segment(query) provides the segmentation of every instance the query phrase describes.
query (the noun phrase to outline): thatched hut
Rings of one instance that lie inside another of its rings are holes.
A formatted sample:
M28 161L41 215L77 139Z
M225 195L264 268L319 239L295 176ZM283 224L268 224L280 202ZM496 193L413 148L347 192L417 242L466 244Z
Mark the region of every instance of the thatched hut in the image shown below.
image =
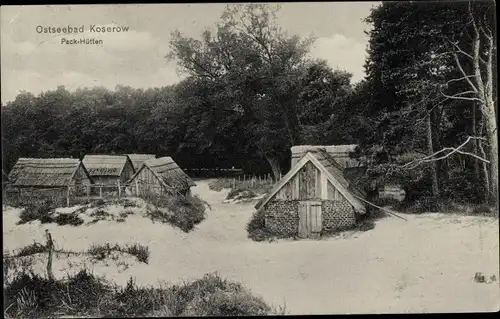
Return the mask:
M82 161L96 184L115 186L120 182L120 184L124 184L134 173L134 167L132 162L127 155L85 155Z
M134 170L137 171L145 161L156 158L156 155L154 154L127 154L133 164Z
M265 225L272 233L284 235L317 238L324 232L351 227L355 224L359 215L365 214L367 210L363 201L366 195L363 190L355 186L348 173L346 175L346 167L354 168L356 163L344 155L347 151L354 147L341 145L327 148L320 146L302 146L292 148L292 168L256 206L256 210L264 212L265 219Z
M25 189L29 188L38 189L62 189L66 190L69 187L76 194L81 194L89 192L89 187L93 181L87 170L81 161L77 159L67 158L20 158L12 169L8 177L9 181L9 188L18 189Z
M163 194L180 194L186 196L190 195L190 188L196 185L192 179L179 167L171 157L162 157L145 161L138 170L127 183L131 192L139 196L146 193Z

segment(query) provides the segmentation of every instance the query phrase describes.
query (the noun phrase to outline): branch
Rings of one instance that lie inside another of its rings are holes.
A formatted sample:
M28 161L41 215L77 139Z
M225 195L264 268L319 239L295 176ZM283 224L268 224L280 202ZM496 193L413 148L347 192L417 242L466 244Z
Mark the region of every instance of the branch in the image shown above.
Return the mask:
M468 78L473 78L477 76L474 75L468 75L470 76L465 76L461 78L455 79L450 80L445 83L446 87L447 86L452 82L460 81Z
M456 148L450 147L443 148L443 149L425 157L415 160L414 160L400 167L404 168L408 168L413 169L424 163L432 162L444 159L450 156L455 153L457 153L473 157L481 161L489 164L491 162L486 159L472 153L466 152L459 150L466 145L472 140L479 140L486 141L486 139L481 137L477 137L469 136L464 143L463 143ZM436 156L443 153L449 151L447 154L436 158Z
M445 97L449 99L467 100L470 101L480 101L481 103L485 102L481 99L476 97L465 97L459 95L466 94L474 93L475 94L478 92L470 91L459 93L452 95L448 95L442 91L442 90L440 87L441 94Z
M454 58L458 68L463 75L466 80L475 92L478 92L478 90L476 87L469 78L471 76L468 76L461 65L457 55L456 53L453 53Z

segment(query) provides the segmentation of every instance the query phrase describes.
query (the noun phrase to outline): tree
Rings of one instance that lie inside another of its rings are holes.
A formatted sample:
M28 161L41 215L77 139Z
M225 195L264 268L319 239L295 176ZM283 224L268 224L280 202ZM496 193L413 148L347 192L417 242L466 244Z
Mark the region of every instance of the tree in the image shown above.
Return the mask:
M305 57L312 39L303 40L296 36L289 37L278 27L275 14L279 7L252 4L250 5L228 5L217 26L215 32L205 31L202 36L202 40L184 37L177 30L172 36L170 58L175 58L184 71L197 79L215 83L214 85L224 88L224 103L213 104L212 108L237 113L243 126L242 142L249 148L255 147L261 156L267 159L276 178L280 178L281 164L290 146L300 142L300 125L297 108L297 101L300 88L298 80L302 71L301 67L305 61Z
M476 106L472 102L477 102L485 119L497 117L488 105L494 105L492 92L496 90L488 74L488 59L492 61L489 65L493 68L493 52L489 51L494 41L493 27L492 12L488 13L488 3L448 3L442 2L424 3L397 3L385 2L371 12L367 20L371 23L369 56L366 66L370 88L370 116L378 134L365 142L365 148L375 152L371 158L377 158L379 163L390 162L399 154L415 151L423 153L414 156L413 161L404 167L415 167L414 163L427 164L434 196L439 193L439 187L450 188L450 173L459 167L463 169L470 164L477 167L479 160L483 163L490 162L469 148L468 144L462 145L464 138L471 134L476 137L467 141L481 142L480 129L475 125L482 120L473 112ZM477 61L485 61L484 66L474 67L474 51L479 53ZM463 121L464 116L474 116L474 121ZM495 148L496 138L488 143ZM455 157L442 156L444 151ZM476 83L478 79L491 85ZM495 156L490 151L490 157L494 163ZM481 38L486 44L481 49ZM462 146L460 152L453 151ZM492 172L496 165L491 163Z

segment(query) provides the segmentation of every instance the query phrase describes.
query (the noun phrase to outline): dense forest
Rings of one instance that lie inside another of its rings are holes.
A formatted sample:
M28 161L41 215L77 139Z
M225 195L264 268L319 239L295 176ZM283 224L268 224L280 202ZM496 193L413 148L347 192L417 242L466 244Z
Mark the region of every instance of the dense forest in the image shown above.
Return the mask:
M366 164L365 181L372 187L387 181L398 182L405 188L410 201L425 197L468 202L498 202L498 161L496 91L496 41L495 8L493 2L431 2L385 2L372 10L366 21L370 24L368 52L365 65L366 79L353 85L350 72L330 68L325 61L309 58L308 53L315 39L289 35L277 24L276 12L280 8L267 5L229 5L215 27L196 38L188 38L178 31L173 33L166 59L175 60L187 75L186 79L175 85L143 90L118 85L114 91L99 87L81 89L71 92L62 87L36 95L24 91L1 108L2 124L2 167L7 173L19 157L82 157L87 153L152 153L171 156L184 168L227 168L235 166L253 173L271 172L276 176L289 170L290 146L301 144L360 144L359 152Z

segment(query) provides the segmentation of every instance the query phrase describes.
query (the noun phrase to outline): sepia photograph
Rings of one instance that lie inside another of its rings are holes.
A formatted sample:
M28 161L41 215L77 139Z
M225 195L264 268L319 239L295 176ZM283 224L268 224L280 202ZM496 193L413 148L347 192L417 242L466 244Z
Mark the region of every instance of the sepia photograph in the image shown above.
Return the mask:
M496 1L436 0L432 1L398 1L124 4L48 5L14 5L0 6L2 202L4 318L168 317L450 313L500 312L499 196Z

